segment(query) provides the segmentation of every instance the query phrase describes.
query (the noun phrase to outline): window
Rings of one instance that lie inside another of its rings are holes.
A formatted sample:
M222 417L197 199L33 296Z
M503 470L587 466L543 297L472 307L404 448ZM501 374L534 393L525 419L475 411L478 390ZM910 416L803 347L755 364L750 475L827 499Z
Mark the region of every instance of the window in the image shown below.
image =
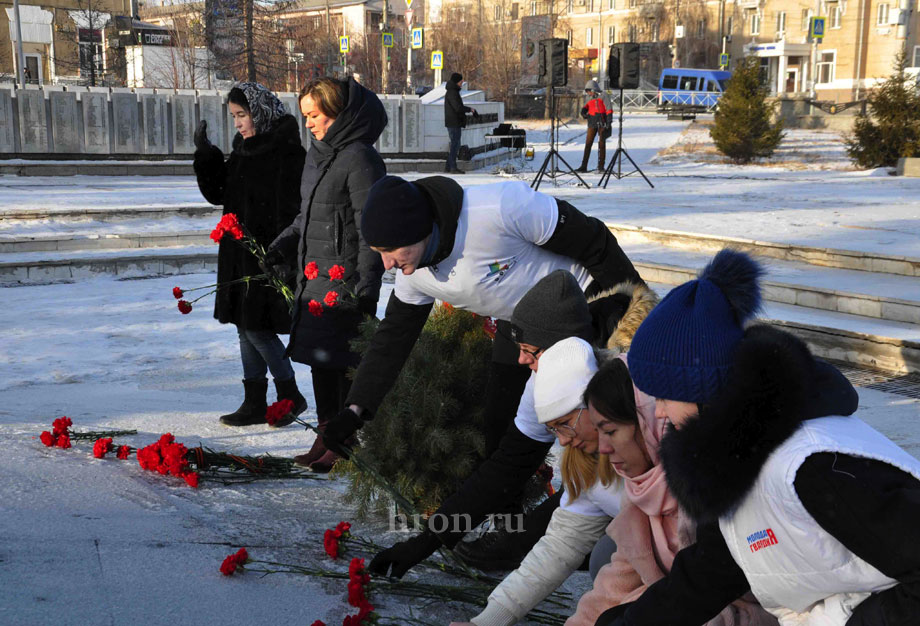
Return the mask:
M662 89L670 90L671 89L677 89L678 81L678 77L674 75L664 75L662 79Z
M567 0L566 5L566 12L568 13L572 13L573 11L573 0Z
M501 21L502 17L502 7L498 5L497 4L494 8L494 20L497 21Z
M585 43L586 47L588 46L592 46L594 42L593 41L593 30L591 27L587 27L585 34Z
M726 26L726 30L725 34L730 37L732 35L733 29L733 16L729 16L727 19Z
M649 25L649 29L651 34L650 41L659 41L660 37L660 23L656 20L650 20Z
M532 16L536 16L537 14L537 2L533 1L531 3L531 8L530 15Z
M628 42L635 42L637 39L637 32L638 30L636 24L630 24L628 28Z
M801 30L808 32L810 28L810 20L812 16L812 9L802 9L801 16Z
M697 76L684 76L680 78L680 85L679 89L687 91L695 91L697 87Z
M89 77L94 76L98 79L102 78L104 71L102 41L102 31L97 29L93 30L82 28L78 28L79 59L80 63L80 77Z
M568 43L569 46L572 46L573 40L573 32L570 30L568 30L566 36Z
M913 58L911 67L920 67L920 45L916 45L918 46L914 46L913 53Z
M781 11L776 14L776 33L785 33L786 27L786 12Z
M516 22L519 18L519 3L516 2L511 4L511 20Z
M757 11L752 11L750 17L750 35L760 35L760 26L761 18Z
M705 36L705 20L699 20L697 26L697 38L702 40Z
M637 0L629 0L629 8L636 8L637 4Z
M607 40L608 44L612 44L611 45L615 43L615 26L608 26L608 36Z
M833 82L835 77L836 51L820 51L819 61L816 68L817 80L818 84L825 84Z
M615 9L616 7L616 5L615 0L609 0L608 3L608 9L611 10Z
M888 25L889 21L889 3L882 3L878 5L877 14L877 25L881 26Z
M828 14L828 18L829 28L836 29L841 29L841 9L838 3L833 3L829 5Z

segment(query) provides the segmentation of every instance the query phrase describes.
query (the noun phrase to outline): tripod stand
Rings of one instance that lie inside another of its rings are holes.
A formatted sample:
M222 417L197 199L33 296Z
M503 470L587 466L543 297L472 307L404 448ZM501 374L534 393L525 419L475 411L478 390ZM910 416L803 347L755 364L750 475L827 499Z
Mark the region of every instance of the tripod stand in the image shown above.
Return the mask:
M561 174L569 173L573 175L578 179L579 183L587 188L591 188L566 161L556 149L557 133L558 128L556 114L555 87L549 87L550 91L551 124L550 133L550 149L545 158L531 186L535 190L537 190L544 176L552 177L554 185L556 184L556 178ZM557 159L563 164L568 171L560 170L557 163Z
M622 140L623 128L623 88L621 87L619 91L619 118L618 147L604 173L598 183L598 187L606 188L611 176L617 178L618 180L637 172L643 177L650 187L654 188L654 186L645 175L639 167L633 160L623 146ZM625 173L622 172L622 162L624 155L636 170ZM616 172L613 171L616 164Z

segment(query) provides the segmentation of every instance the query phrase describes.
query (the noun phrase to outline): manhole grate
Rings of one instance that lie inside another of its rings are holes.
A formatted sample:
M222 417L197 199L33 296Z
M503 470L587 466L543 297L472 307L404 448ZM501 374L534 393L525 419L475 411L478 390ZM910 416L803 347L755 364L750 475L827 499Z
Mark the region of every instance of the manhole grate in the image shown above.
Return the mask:
M905 374L891 374L875 370L858 368L851 365L838 362L833 363L847 378L854 386L881 391L916 399L920 399L920 374L913 373Z

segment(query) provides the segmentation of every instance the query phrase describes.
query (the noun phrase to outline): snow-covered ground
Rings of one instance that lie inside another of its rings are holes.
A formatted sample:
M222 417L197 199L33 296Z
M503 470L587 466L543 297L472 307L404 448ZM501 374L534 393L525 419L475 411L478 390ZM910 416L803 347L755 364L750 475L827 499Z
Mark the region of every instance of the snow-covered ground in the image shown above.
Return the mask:
M143 470L134 462L92 458L90 445L78 442L72 450L46 449L36 438L59 415L72 417L75 430L137 428L138 435L119 440L138 447L169 431L184 443L247 454L293 455L308 450L314 436L297 427L232 429L220 426L216 418L239 404L241 371L235 332L211 318L211 298L202 300L188 316L179 315L170 289L212 283L213 273L141 280L120 280L104 277L68 284L3 289L0 332L0 624L229 624L266 622L310 624L317 618L336 625L348 611L343 583L288 575L224 577L217 570L223 557L244 545L255 559L331 565L322 555L321 532L353 514L342 498L344 483L334 480L284 481L225 486L205 482L199 490ZM780 164L739 166L695 159L692 152L676 150L653 161L653 155L677 142L687 125L648 115L629 115L623 137L630 154L656 184L651 190L639 176L611 181L607 190L577 188L568 178L555 188L549 180L541 188L611 222L920 257L920 180L888 177L885 171L848 171L838 143L811 131L790 134L791 150L820 152L822 167L806 170ZM0 211L204 205L192 178L0 178ZM114 222L0 221L3 237L195 230L213 226L213 219L172 217ZM861 388L860 415L920 458L920 400ZM380 614L398 620L410 613L435 625L474 615L474 610L389 599L377 604ZM584 130L575 126L561 131L561 153L575 167L580 161ZM542 161L539 143L537 157L523 172L469 174L459 179L464 185L485 184L507 175L529 180ZM396 539L381 519L355 523L354 532L388 545ZM313 407L308 367L295 365L301 387ZM575 574L567 586L580 591L588 584L586 574ZM534 124L529 132L530 141L545 140L545 127ZM409 576L439 577L429 571L416 571Z

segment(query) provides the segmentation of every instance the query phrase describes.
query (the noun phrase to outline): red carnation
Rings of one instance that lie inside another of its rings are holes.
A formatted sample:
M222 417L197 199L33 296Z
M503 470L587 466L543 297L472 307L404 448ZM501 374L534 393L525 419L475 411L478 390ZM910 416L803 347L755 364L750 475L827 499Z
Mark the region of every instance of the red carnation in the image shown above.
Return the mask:
M53 421L53 434L56 435L66 434L68 429L72 424L72 420L65 416L63 416Z
M313 315L317 317L322 316L323 308L321 304L315 300L311 299L308 304L309 312Z
M178 305L178 310L183 314L187 314L191 312L193 308L192 304L185 300L179 300Z
M370 617L374 610L373 606L366 602L359 607L359 612L353 616L346 616L343 620L343 626L362 626L368 623L372 623Z
M48 447L53 447L55 442L55 437L51 433L47 431L43 431L40 436L40 439L43 444Z
M319 620L315 620L311 625L312 626L327 626L323 621Z
M329 307L333 307L337 305L338 299L338 293L334 291L328 291L324 298L323 302Z
M125 460L129 458L130 452L130 447L126 445L120 445L117 450L116 457L121 460Z
M483 323L483 330L490 338L494 339L497 330L497 326L495 321L490 317L485 317Z
M93 454L95 458L104 458L107 453L113 450L112 439L110 438L100 438L95 441L93 448Z
M351 527L350 523L346 521L341 521L335 528L335 530L342 534L348 533Z
M324 550L330 558L334 560L338 558L339 554L339 550L338 537L334 531L330 529L327 529L324 534Z
M318 277L318 267L315 261L311 261L306 265L304 270L304 274L307 280L312 280Z
M193 488L198 488L199 478L199 474L196 472L187 472L183 474L182 473L182 477L189 486Z
M242 569L249 558L246 548L242 548L237 553L227 556L220 567L220 572L226 576L232 575L238 567Z
M184 293L182 289L177 286L173 288L173 294L175 299L180 299L183 297Z
M348 603L353 606L359 607L367 602L367 598L364 592L364 587L360 580L353 580L348 583Z
M331 280L343 280L345 273L345 268L342 266L337 264L332 266L329 270L329 276Z
M68 434L64 433L57 437L55 442L55 446L63 449L67 449L71 447L71 443L70 438Z
M356 583L362 586L369 584L371 579L370 575L366 572L364 564L364 559L355 557L352 560L349 566L349 577L351 582Z
M294 403L289 399L282 399L272 404L267 407L265 416L266 422L270 425L274 425L292 411L294 407Z

